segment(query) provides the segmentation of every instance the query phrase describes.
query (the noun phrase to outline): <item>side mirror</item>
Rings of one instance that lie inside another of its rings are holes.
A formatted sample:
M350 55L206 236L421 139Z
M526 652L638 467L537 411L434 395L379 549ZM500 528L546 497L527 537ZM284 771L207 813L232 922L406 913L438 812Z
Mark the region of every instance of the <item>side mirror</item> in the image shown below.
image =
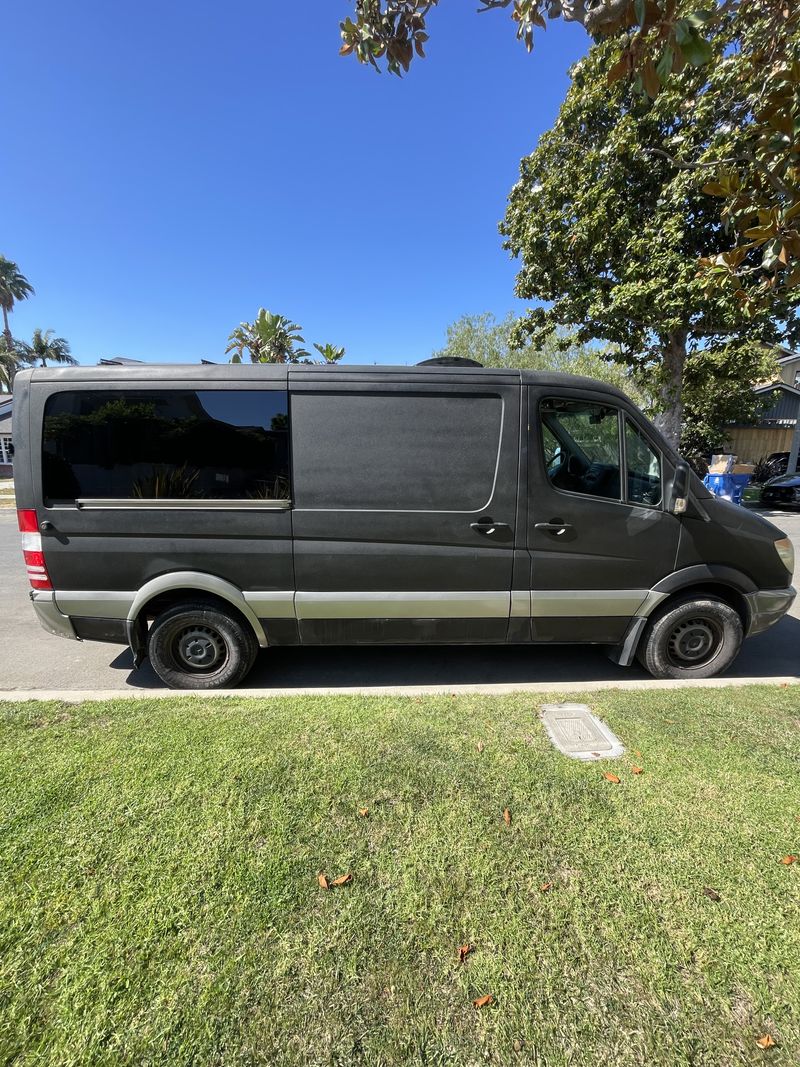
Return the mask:
M688 490L690 479L691 469L685 460L681 459L676 464L673 478L669 510L674 514L682 514L686 511Z

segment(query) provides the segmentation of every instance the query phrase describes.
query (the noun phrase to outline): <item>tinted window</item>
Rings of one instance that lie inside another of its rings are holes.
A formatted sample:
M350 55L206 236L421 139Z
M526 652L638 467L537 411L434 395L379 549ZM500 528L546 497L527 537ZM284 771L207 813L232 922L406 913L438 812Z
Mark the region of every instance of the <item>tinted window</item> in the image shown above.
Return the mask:
M502 422L502 401L498 396L476 395L301 393L292 395L293 462L296 506L308 508L388 510L478 511L491 499L497 462Z
M630 502L655 506L661 502L661 467L660 458L635 426L626 419L625 426L625 442L628 498Z
M619 413L616 408L594 403L554 398L543 401L540 408L543 443L548 475L553 485L562 490L613 499L620 499Z
M289 498L287 393L278 391L160 390L137 389L123 392L66 391L48 398L45 410L43 440L44 497L49 501L108 498L213 499L284 499Z

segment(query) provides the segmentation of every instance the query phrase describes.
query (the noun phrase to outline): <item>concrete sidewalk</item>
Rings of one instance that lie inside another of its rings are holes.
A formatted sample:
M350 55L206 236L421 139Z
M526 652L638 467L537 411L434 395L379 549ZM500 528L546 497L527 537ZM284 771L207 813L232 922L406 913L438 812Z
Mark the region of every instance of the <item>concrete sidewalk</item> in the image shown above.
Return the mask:
M225 690L110 689L82 690L33 689L0 690L0 702L43 701L59 701L67 703L121 699L141 700L177 698L255 698L265 700L276 697L356 695L367 696L409 696L483 694L489 696L517 693L560 695L601 691L610 691L727 688L758 685L767 685L784 687L800 685L800 675L770 678L718 678L703 680L668 680L640 679L562 683L552 682L440 685L307 687L264 689L244 688Z

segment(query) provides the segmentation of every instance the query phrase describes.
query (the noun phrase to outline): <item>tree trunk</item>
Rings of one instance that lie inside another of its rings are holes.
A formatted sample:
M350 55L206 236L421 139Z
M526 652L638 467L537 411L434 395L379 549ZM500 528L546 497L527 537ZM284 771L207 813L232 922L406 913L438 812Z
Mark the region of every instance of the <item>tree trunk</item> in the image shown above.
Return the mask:
M13 343L13 339L10 330L8 318L8 310L4 304L2 307L4 325L3 334L6 340L8 349L10 351Z
M675 449L679 451L683 411L682 395L683 375L686 358L686 331L678 331L670 335L662 348L662 381L659 391L659 397L661 412L654 421L666 439Z

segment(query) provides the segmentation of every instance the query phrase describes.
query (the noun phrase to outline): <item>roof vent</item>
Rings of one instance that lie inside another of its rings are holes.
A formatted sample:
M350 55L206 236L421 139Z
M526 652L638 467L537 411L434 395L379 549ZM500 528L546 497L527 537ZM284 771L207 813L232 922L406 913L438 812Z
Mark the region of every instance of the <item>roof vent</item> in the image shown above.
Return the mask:
M476 367L481 367L484 365L479 362L470 358L453 356L437 356L419 362L416 366L453 366Z

